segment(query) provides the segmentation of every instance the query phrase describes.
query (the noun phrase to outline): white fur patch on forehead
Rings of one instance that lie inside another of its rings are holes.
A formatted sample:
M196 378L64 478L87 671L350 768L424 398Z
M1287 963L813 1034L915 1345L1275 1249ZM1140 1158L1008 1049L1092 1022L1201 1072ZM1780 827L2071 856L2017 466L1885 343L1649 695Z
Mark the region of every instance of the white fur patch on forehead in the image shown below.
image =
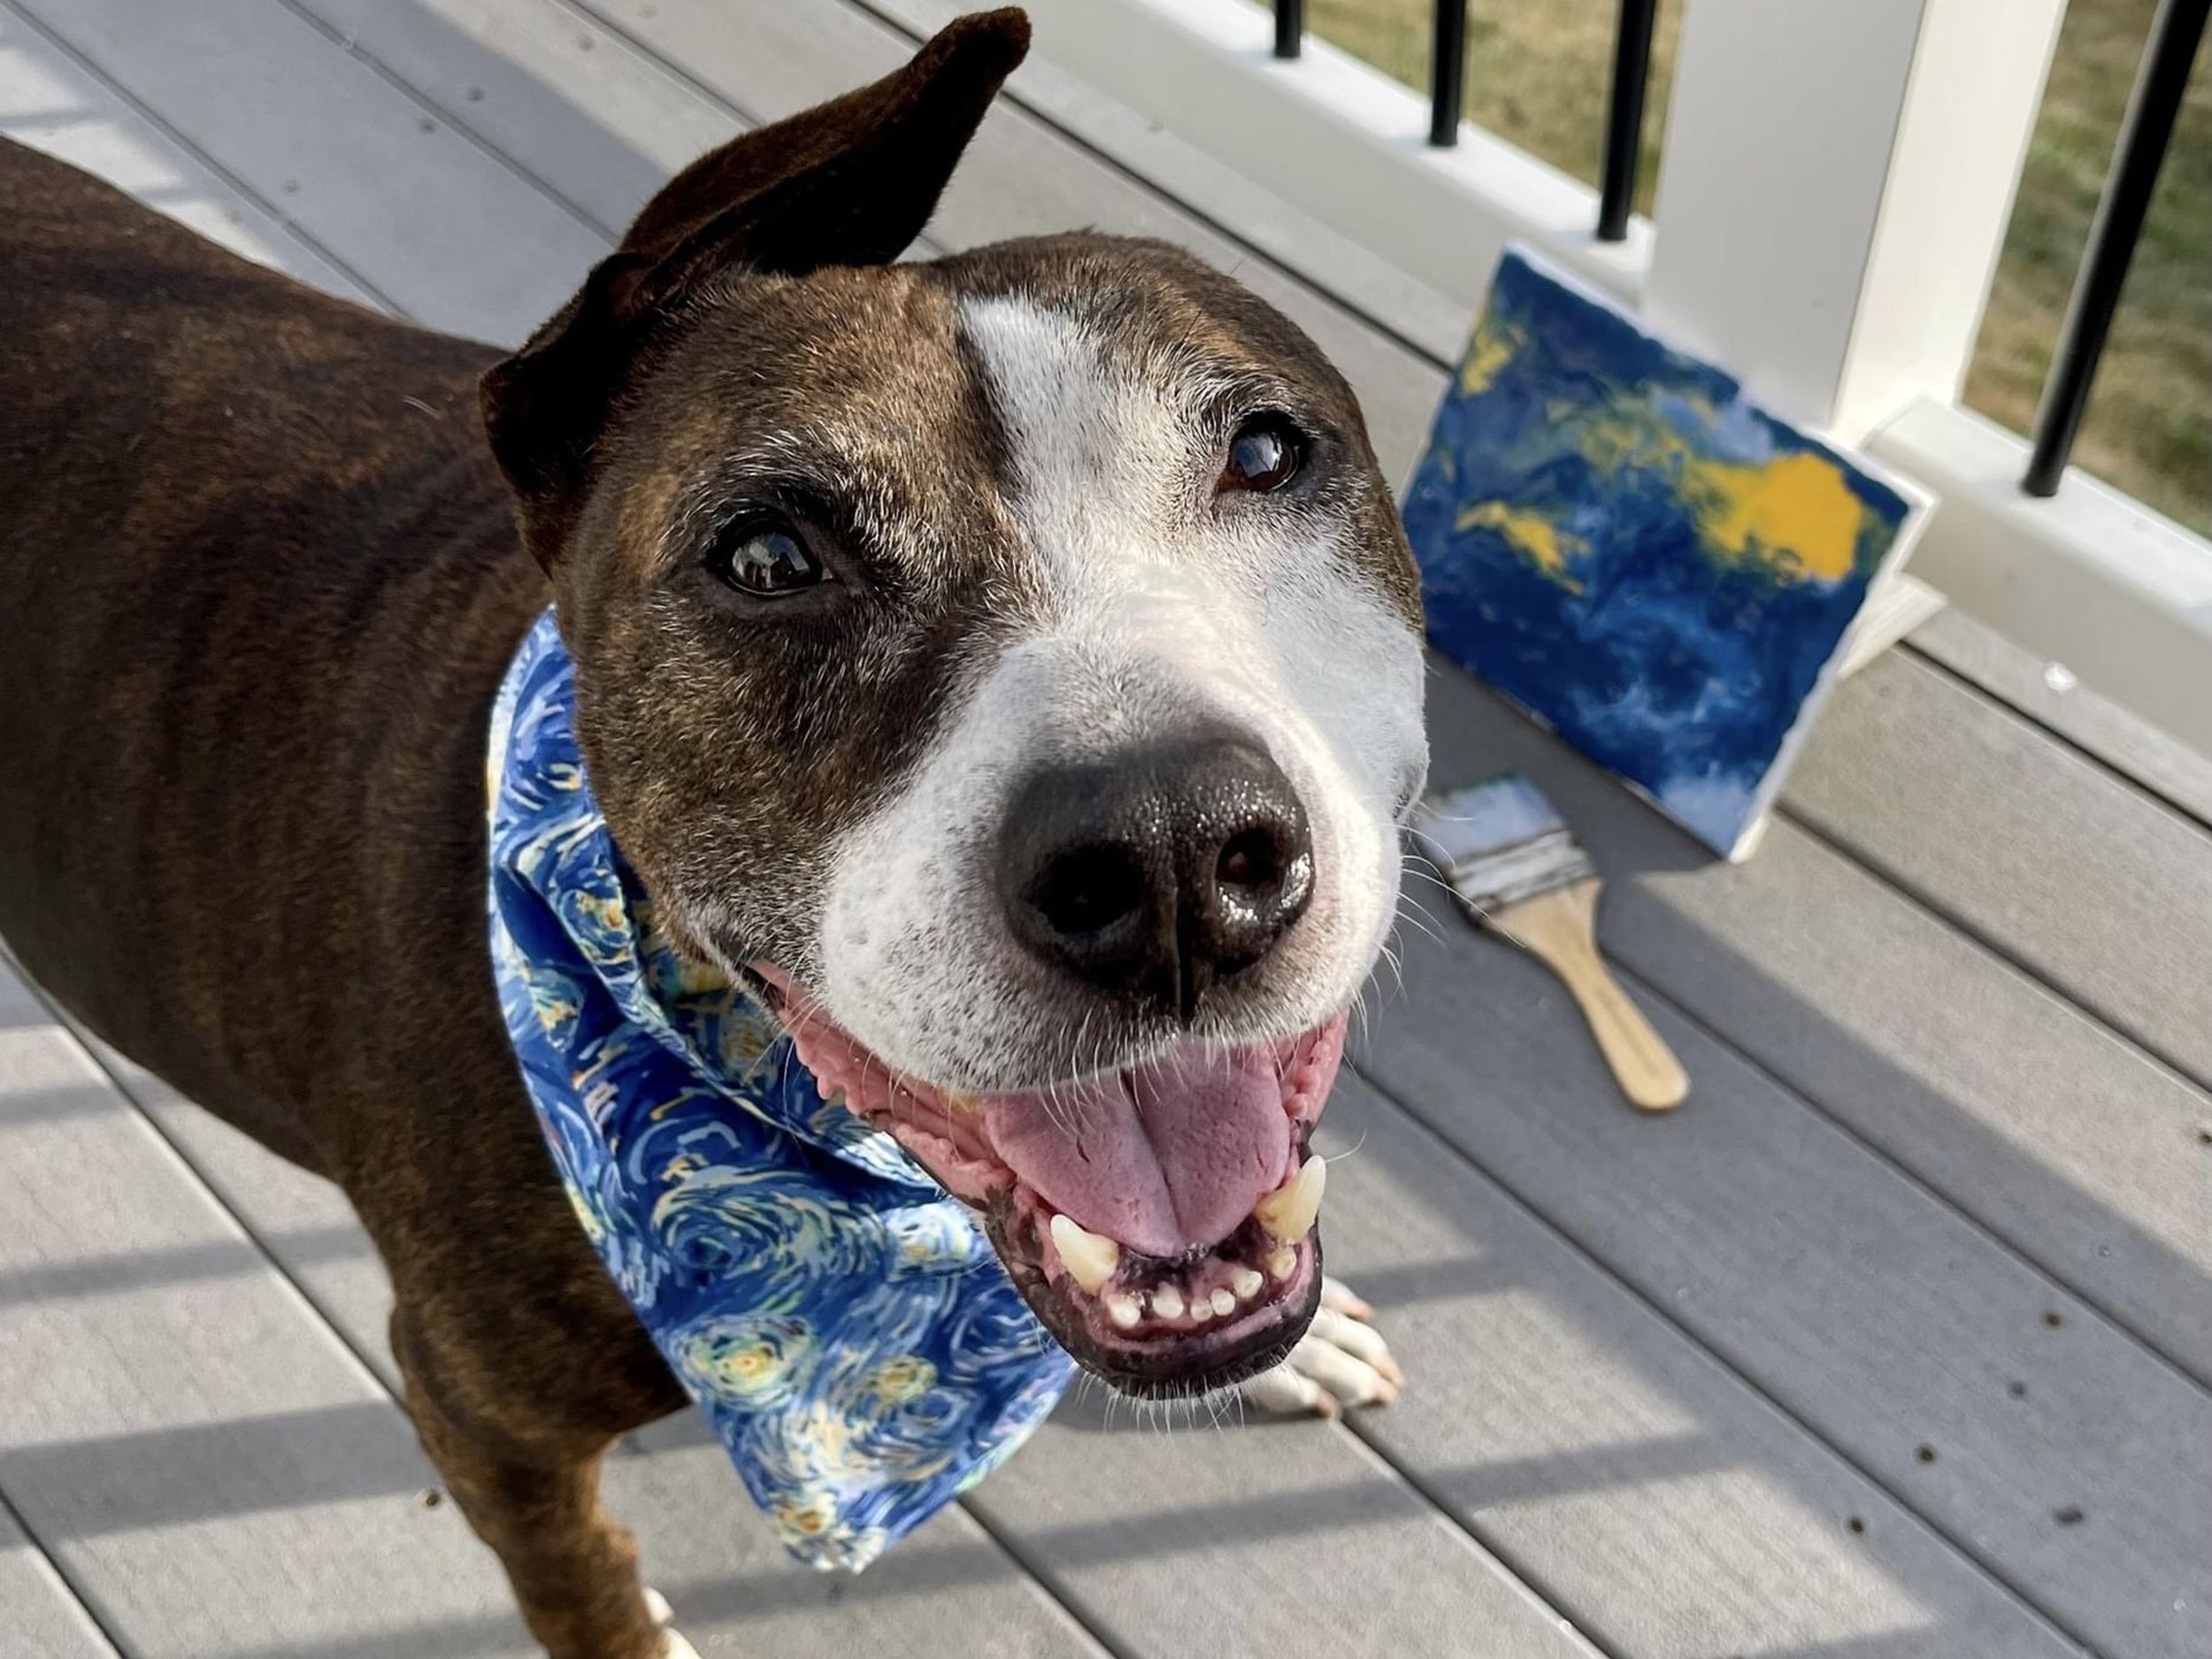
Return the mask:
M1097 340L1072 316L1018 294L964 297L958 302L962 339L974 349L1002 412L1010 418L1052 413L1054 396L1073 384L1096 393L1104 391L1105 372ZM1026 430L1043 432L1055 424L1041 418L1021 423Z
M979 361L1009 447L1015 476L1010 480L1044 557L1057 563L1096 539L1102 507L1118 529L1159 512L1191 481L1190 419L1206 388L1196 370L1180 384L1154 383L1137 364L1110 361L1104 341L1078 317L1018 295L962 300L962 334ZM1085 523L1070 522L1068 514L1080 503Z
M1295 701L1281 647L1302 634L1307 611L1327 618L1336 636L1370 605L1347 581L1338 541L1346 527L1334 514L1217 513L1207 506L1218 458L1210 452L1209 406L1225 389L1219 365L1176 342L1105 333L1079 314L1017 294L962 300L962 338L989 391L1007 449L1006 503L1052 604L1049 619L1028 637L1058 653L1067 679L1092 681L1096 724L1136 736L1148 721L1163 727L1221 717L1238 700Z

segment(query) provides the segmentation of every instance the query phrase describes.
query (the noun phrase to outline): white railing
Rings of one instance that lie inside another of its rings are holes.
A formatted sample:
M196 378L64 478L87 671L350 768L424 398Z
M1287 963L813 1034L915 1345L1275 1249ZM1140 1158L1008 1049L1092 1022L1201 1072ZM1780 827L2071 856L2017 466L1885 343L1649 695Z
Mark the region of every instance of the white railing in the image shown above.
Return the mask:
M1778 413L1864 448L1931 489L1939 503L1911 568L1957 605L2202 750L2212 754L2212 544L2077 471L2049 500L2024 493L2029 446L1958 405L2065 0L1686 0L1656 206L1617 243L1598 241L1596 193L1494 135L1467 125L1451 149L1430 144L1431 101L1315 39L1294 61L1277 58L1271 12L1245 0L1028 0L1041 57L1170 130L1440 296L1471 320L1506 242L1530 241L1638 308L1655 326L1724 365Z

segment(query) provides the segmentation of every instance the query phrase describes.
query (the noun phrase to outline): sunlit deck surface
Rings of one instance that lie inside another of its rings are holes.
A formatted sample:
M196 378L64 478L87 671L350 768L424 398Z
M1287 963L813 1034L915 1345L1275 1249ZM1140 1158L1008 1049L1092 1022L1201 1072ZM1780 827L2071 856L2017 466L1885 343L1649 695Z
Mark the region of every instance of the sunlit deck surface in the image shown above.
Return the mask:
M856 1582L788 1565L699 1425L673 1420L611 1461L611 1502L707 1655L1446 1655L1642 1659L2207 1659L2212 1629L2212 773L1960 617L1943 617L1844 686L1753 861L1729 869L1453 672L1431 687L1437 779L1521 767L1566 808L1613 878L1602 932L1626 983L1686 1062L1695 1093L1672 1118L1640 1118L1618 1102L1556 981L1428 900L1326 1122L1330 1263L1377 1302L1411 1382L1401 1405L1343 1422L1157 1428L1082 1394L1012 1463ZM341 1198L68 1032L33 990L0 979L0 1649L25 1659L486 1659L531 1653L495 1566L435 1488L392 1393L382 1275ZM438 327L513 342L559 303L657 181L708 144L887 71L943 9L916 0L0 0L0 130L81 162L213 236L311 282ZM1358 386L1388 471L1405 476L1465 318L1064 76L1036 73L990 119L929 234L935 250L1083 225L1175 238L1236 273L1302 323Z

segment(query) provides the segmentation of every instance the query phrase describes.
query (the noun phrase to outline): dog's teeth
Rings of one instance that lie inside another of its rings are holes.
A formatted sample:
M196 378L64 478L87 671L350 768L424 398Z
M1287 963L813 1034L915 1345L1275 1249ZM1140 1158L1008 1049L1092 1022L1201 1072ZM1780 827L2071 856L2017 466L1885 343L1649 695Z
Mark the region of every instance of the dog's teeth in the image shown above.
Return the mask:
M1225 1317L1235 1311L1237 1305L1237 1298L1227 1288L1217 1288L1210 1293L1210 1302L1213 1312L1217 1316Z
M1063 1214L1054 1214L1050 1225L1051 1239L1070 1276L1086 1292L1095 1295L1115 1271L1119 1263L1120 1247L1111 1240L1092 1233Z
M1278 1240L1294 1245L1304 1238L1317 1220L1325 1184L1325 1161L1318 1155L1310 1157L1294 1178L1260 1201L1253 1212L1264 1228Z
M1104 1305L1110 1318L1117 1326L1125 1329L1133 1327L1139 1321L1141 1311L1136 1299L1131 1295L1117 1294L1104 1298Z
M979 1095L957 1091L945 1091L941 1094L944 1104L955 1112L964 1115L972 1114L979 1109L980 1102Z
M1184 1313L1186 1304L1180 1289L1173 1284L1163 1284L1152 1293L1151 1304L1154 1312L1160 1317L1170 1319L1180 1317Z
M826 1097L828 1103L841 1106L849 1104L848 1095L845 1089L839 1087L830 1090Z
M1240 1301L1249 1300L1260 1291L1264 1281L1261 1273L1249 1268L1240 1268L1233 1274L1231 1287L1236 1299Z
M1267 1258L1267 1267L1270 1273L1279 1281L1289 1279L1295 1271L1298 1257L1294 1249L1286 1245L1272 1251Z
M1213 1310L1208 1297L1194 1294L1188 1306L1188 1315L1194 1324L1202 1324L1210 1320L1213 1316Z

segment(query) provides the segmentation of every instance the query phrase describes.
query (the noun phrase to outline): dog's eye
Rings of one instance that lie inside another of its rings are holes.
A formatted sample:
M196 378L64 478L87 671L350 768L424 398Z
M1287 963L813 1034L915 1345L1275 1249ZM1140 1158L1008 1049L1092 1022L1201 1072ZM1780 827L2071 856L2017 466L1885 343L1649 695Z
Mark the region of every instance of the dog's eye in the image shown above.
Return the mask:
M726 585L741 593L762 598L781 597L816 586L825 579L826 570L790 526L772 520L749 520L733 525L718 537L708 555L709 568Z
M1287 417L1277 411L1266 411L1246 419L1232 437L1217 492L1245 491L1265 494L1280 489L1298 476L1305 459L1305 439Z

